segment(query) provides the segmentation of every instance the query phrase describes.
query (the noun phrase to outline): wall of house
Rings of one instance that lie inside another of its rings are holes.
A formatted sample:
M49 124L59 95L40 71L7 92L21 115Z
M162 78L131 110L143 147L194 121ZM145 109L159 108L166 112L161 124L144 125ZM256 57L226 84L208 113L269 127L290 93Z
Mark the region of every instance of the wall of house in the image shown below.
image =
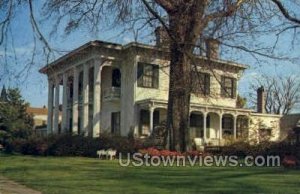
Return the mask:
M112 86L112 69L114 69L110 66L106 66L108 67L103 67L101 74L101 90L103 91L108 88L111 88Z
M224 106L229 107L236 107L236 98L227 98L221 97L221 85L220 87L221 74L226 76L231 77L238 79L239 72L231 70L227 70L223 69L223 70L214 69L214 73L211 72L211 70L201 70L202 72L206 72L211 74L210 83L210 88L211 94L208 96L201 96L192 94L191 99L191 103L194 103L208 105ZM139 57L139 61L148 63L153 64L157 64L160 66L159 73L159 88L150 88L136 87L135 101L138 101L148 99L164 100L168 100L169 78L169 61L155 58L151 58ZM136 80L137 75L134 75Z
M120 102L114 101L108 101L106 102L102 102L101 111L101 133L110 133L111 131L111 113L116 112L120 112ZM122 128L121 129L122 131Z
M137 87L137 84L136 87L135 101L145 100L146 99L150 99L167 100L168 98L169 78L169 62L164 60L156 59L152 59L138 58L140 59L136 62L144 62L152 64L156 64L160 66L159 71L159 84L158 88L149 88ZM137 75L135 73L134 77L136 83ZM137 70L137 65L135 67Z
M256 113L252 113L250 119L249 136L250 140L259 141L259 130L262 128L267 128L272 129L271 132L271 136L270 140L272 141L276 141L280 140L280 120L282 116L280 115L264 114Z
M206 96L197 95L193 94L191 96L191 103L203 104L221 106L231 107L235 108L236 106L236 97L234 98L227 98L221 97L221 86L220 84L221 80L221 76L226 76L238 79L238 74L235 72L215 69L213 74L210 70L200 70L200 71L208 73L211 75L210 80L210 94L208 97Z

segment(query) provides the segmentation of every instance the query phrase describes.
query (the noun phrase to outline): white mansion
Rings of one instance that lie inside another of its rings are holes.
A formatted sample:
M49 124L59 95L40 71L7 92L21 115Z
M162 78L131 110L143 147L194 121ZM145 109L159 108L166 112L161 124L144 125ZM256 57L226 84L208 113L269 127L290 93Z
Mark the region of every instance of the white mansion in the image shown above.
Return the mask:
M164 40L161 39L160 32L157 32L157 46L152 46L134 42L124 45L100 41L91 41L44 67L40 71L48 76L49 85L48 102L48 118L47 127L48 133L64 133L83 134L96 137L105 132L125 136L132 130L136 137L144 137L149 135L155 126L166 120L169 79L169 60L167 56L168 52L161 46ZM258 91L258 111L247 109L237 108L237 89L238 81L248 66L218 59L218 46L215 41L207 41L209 53L212 62L208 65L207 58L202 56L196 56L200 86L205 90L195 90L191 97L190 122L191 138L202 138L205 143L214 145L222 142L225 137L240 138L258 138L260 133L266 133L273 140L278 140L282 134L280 128L282 116L266 114L264 112L264 92L262 87ZM60 111L60 105L62 105L62 120L59 119Z

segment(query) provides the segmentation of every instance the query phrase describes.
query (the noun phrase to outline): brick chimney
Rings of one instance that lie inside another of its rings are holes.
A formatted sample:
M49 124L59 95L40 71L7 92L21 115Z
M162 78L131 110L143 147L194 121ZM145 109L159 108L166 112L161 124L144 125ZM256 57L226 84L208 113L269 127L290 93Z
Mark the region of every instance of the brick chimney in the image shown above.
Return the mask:
M170 40L169 36L167 32L164 28L165 27L160 26L155 29L156 42L156 46L158 47L167 48L170 46Z
M219 57L219 50L220 42L216 39L210 38L205 40L206 46L206 56L209 58L214 59L218 59Z
M264 87L262 86L258 88L257 91L257 112L260 113L265 113L265 94Z

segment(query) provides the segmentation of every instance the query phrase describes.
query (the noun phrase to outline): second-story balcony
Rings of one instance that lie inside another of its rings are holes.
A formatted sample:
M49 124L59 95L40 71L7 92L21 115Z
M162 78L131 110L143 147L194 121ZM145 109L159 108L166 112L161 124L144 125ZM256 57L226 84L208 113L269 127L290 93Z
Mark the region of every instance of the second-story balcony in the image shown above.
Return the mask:
M103 91L102 97L104 101L117 100L121 99L120 98L121 92L120 87L108 87L110 88L105 88Z

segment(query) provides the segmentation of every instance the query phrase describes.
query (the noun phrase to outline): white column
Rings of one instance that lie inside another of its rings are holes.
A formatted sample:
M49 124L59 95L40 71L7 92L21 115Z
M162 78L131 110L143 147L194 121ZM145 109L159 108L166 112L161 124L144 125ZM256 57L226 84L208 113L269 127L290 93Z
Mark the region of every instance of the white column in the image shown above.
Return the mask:
M237 117L235 114L233 117L233 125L234 139L238 138L237 137L237 125L236 127L237 123Z
M203 113L203 137L204 143L206 143L207 135L207 131L206 126L207 124L206 123L207 113Z
M152 107L151 106L149 110L150 116L150 134L152 134L153 130L153 118L154 108Z
M78 134L78 105L79 101L78 96L79 78L79 72L77 68L75 66L74 70L73 83L73 97L72 112L73 116L72 114L72 133L74 134Z
M224 115L220 114L219 113L220 121L220 125L219 123L220 128L219 133L219 139L221 140L222 139L223 131L222 126L223 128L222 123L222 116Z
M87 136L88 135L89 117L89 110L88 112L89 106L89 65L90 64L86 63L83 68L84 69L83 72L83 107L82 124L82 128L81 128L84 134L85 135Z
M100 128L101 110L101 65L100 67L101 61L95 61L94 64L94 83L93 106L93 137L99 137L100 135Z
M64 73L63 76L63 95L62 112L62 126L61 124L62 128L61 129L64 134L67 130L67 107L68 101L67 90L68 92L67 88L68 78L67 73Z
M54 128L53 130L54 134L57 134L59 130L59 95L60 87L59 89L60 85L60 79L57 77L55 81L56 81L55 84L55 103L54 118Z
M48 110L47 127L47 134L51 134L53 129L53 92L54 94L53 89L53 81L49 79L48 82Z

